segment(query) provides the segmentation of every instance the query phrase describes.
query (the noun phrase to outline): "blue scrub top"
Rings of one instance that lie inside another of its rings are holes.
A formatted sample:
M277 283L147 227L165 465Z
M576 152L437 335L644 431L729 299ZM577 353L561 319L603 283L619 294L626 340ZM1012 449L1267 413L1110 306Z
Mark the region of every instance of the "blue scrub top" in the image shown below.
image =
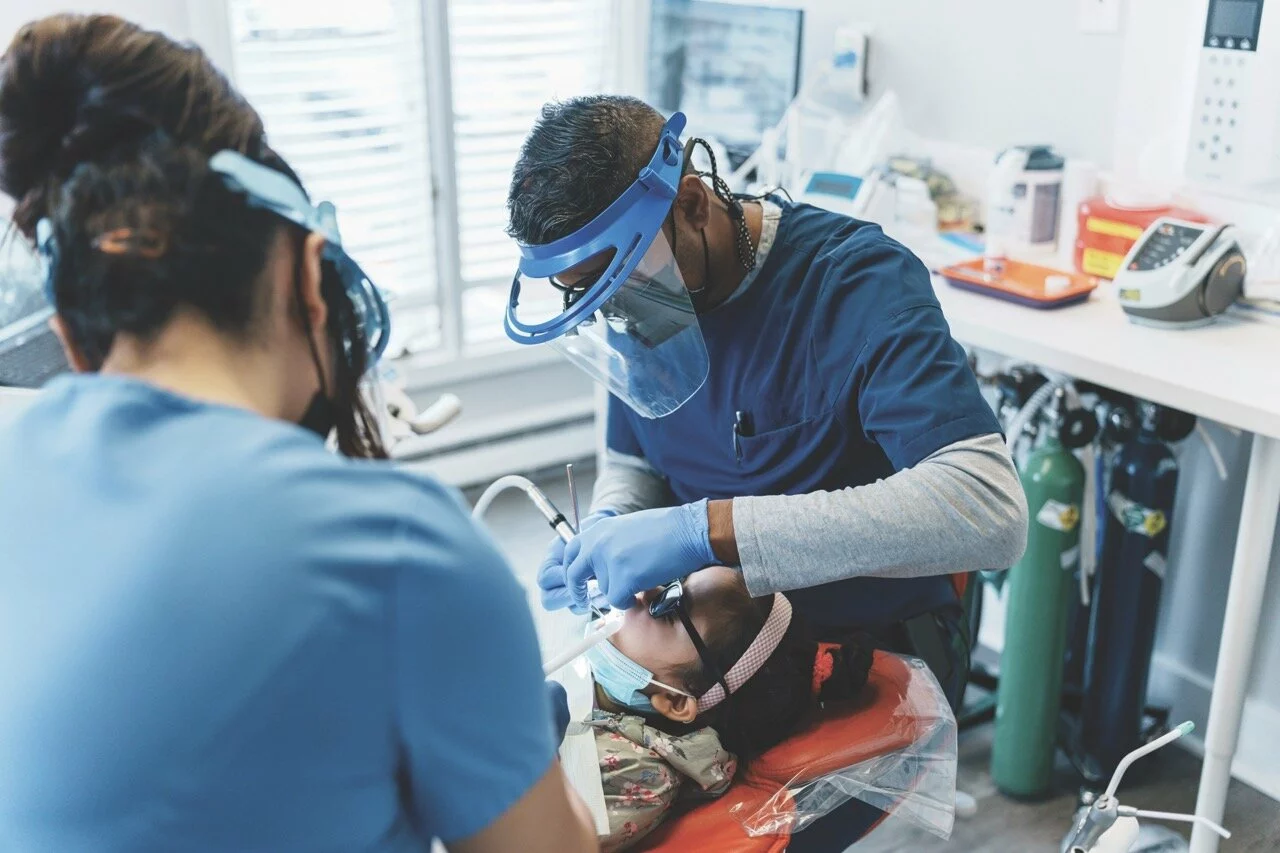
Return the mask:
M447 841L467 837L489 825L550 769L555 750L536 637L524 593L490 540L473 525L454 492L388 464L337 458L312 433L241 410L195 402L128 379L106 376L59 379L0 436L0 850L28 853L231 851L239 853L428 851L433 835Z
M911 467L937 451L960 440L1001 431L980 391L962 348L952 339L925 267L911 252L885 235L878 226L810 206L784 203L775 241L753 283L731 301L699 316L712 367L704 387L676 412L659 420L646 419L611 397L607 446L622 453L643 457L666 478L677 502L745 496L797 494L865 485ZM817 625L833 628L883 626L956 603L949 577L910 579L860 578L794 592L791 600ZM735 442L736 413L743 412L751 429Z

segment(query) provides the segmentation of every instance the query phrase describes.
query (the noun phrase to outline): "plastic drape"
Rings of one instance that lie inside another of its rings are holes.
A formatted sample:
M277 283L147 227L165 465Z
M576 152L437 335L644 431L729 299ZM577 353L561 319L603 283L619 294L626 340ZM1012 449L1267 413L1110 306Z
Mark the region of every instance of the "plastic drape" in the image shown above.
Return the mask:
M886 813L895 819L905 820L943 838L949 838L954 821L957 762L957 724L939 683L921 660L878 653L864 700L843 708L827 707L817 723L755 761L747 774L754 788L771 783L778 789L763 805L743 799L729 807L749 835L794 835L855 798Z

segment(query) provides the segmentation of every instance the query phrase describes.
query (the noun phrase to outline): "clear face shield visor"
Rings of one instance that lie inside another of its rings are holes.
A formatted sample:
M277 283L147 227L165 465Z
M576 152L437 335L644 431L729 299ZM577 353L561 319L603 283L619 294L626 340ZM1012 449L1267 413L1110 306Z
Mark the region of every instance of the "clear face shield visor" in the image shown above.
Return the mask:
M660 230L626 277L598 307L548 344L645 418L659 418L675 412L704 385L709 371L708 355L694 307L665 235ZM531 279L518 274L515 285L523 299L513 307L515 316L522 325L533 326L555 319L547 316L547 309L561 300L570 312L601 285L573 288L554 277Z
M676 112L664 127L653 156L634 181L609 207L574 233L544 245L520 245L522 257L512 288L505 318L506 334L517 343L527 345L549 344L639 414L648 418L660 418L675 412L703 386L709 373L708 355L692 301L662 226L669 216L683 171L684 152L678 138L686 117Z

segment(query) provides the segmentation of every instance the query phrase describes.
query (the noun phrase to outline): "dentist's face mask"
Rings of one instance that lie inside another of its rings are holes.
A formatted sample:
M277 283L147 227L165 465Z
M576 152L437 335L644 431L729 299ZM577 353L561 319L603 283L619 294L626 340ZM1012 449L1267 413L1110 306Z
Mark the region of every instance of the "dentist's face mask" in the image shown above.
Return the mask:
M649 696L642 691L652 684L672 693L695 699L686 691L675 688L656 680L649 670L627 657L606 639L587 651L586 658L591 668L594 680L611 700L629 709L645 714L657 714Z

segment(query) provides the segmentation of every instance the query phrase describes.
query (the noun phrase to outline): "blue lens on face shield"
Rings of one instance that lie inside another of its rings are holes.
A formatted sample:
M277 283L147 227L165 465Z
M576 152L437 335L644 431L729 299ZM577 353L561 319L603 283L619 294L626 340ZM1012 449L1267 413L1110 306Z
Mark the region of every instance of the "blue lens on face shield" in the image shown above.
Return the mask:
M629 658L621 652L609 641L605 640L591 647L585 654L595 681L609 698L620 705L643 714L657 714L650 697L643 692L651 683L670 692L694 698L684 691L672 687L654 679L652 672Z

